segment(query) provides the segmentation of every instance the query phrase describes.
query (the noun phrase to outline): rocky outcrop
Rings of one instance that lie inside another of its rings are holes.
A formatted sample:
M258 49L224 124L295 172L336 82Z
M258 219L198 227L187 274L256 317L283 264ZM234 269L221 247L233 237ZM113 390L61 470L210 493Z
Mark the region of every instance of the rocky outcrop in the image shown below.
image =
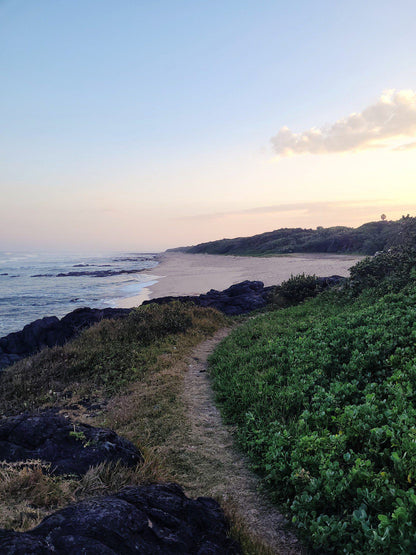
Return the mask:
M126 317L131 309L122 309L110 308L102 309L80 308L71 312L60 320L55 316L42 318L27 325L21 331L12 333L0 339L0 370L44 348L63 344L77 335L80 331L105 318L115 318ZM143 304L150 302L164 304L173 300L186 301L192 301L198 306L215 308L229 315L236 315L246 313L265 306L269 301L273 287L265 287L261 281L246 281L234 285L223 291L210 290L208 293L198 296L165 297L148 301Z
M144 302L143 304L154 303L162 304L176 300L183 302L190 301L199 306L215 308L228 315L237 315L249 312L264 307L270 300L274 287L265 287L262 281L245 281L234 285L223 291L219 291L212 289L208 293L196 296L163 297Z
M0 370L44 348L63 344L77 335L80 331L105 318L117 318L126 317L132 309L110 308L102 309L80 308L71 312L61 319L54 316L42 318L27 325L21 331L10 334L0 339ZM199 306L214 308L228 315L237 315L247 313L264 307L270 302L276 287L265 287L262 281L246 281L233 285L223 291L211 290L205 294L197 296L174 296L163 297L144 302L143 304L153 303L162 304L174 301L187 302L192 302ZM338 284L346 279L340 276L329 276L316 278L322 289Z
M165 485L155 484L139 487L128 487L114 495L86 500L63 509L44 519L40 525L28 532L22 533L6 530L0 530L0 552L6 554L35 554L42 555L50 553L71 554L79 553L98 554L119 554L168 555L179 554L211 555L238 554L242 552L235 543L227 537L227 523L217 502L208 498L199 498L195 500L187 498L180 487L174 484Z
M317 280L320 285L323 289L328 287L332 287L338 285L347 281L347 278L342 276L336 275L331 275L333 276L321 277L317 277Z
M50 463L50 472L54 474L71 474L84 475L90 467L105 462L114 462L119 461L128 466L134 466L143 461L141 454L133 444L110 430L73 422L56 411L52 410L37 414L25 414L0 420L0 460L11 462L34 460Z
M129 314L130 309L107 308L103 309L82 308L78 308L60 319L55 316L42 318L27 325L21 331L12 333L0 339L0 369L5 367L19 360L37 352L45 347L52 347L58 345L62 345L70 339L77 335L81 330L94 324L105 318L116 318L125 317Z
M110 270L103 270L81 271L71 271L66 273L50 274L36 274L31 276L32 278L47 277L77 277L81 276L100 277L105 277L118 275L125 274L136 274L145 271L143 267L142 269L138 269Z

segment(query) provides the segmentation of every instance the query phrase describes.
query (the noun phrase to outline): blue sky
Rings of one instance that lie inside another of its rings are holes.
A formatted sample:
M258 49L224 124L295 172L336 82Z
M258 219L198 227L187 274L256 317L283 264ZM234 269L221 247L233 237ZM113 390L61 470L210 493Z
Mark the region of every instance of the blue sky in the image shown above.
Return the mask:
M392 218L415 209L416 150L408 146L416 136L414 124L416 80L416 4L412 1L329 2L132 0L113 2L105 0L0 0L1 162L0 248L82 248L155 249L238 235L247 235L285 226L356 225L377 218L382 211ZM361 136L350 138L350 113L360 114ZM311 143L310 129L319 129L319 144ZM387 129L391 116L400 113L393 131Z

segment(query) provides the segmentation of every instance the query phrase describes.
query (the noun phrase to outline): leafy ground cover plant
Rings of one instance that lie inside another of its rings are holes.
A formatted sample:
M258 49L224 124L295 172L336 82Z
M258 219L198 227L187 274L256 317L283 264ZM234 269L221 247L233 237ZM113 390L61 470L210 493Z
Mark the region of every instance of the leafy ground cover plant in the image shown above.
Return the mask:
M301 305L260 316L247 322L222 343L211 359L211 370L218 399L227 420L237 425L238 439L269 487L275 500L284 507L305 538L319 551L343 553L412 553L416 539L416 286L410 282L403 290L379 297L379 291L369 290L354 302L334 293L324 294Z

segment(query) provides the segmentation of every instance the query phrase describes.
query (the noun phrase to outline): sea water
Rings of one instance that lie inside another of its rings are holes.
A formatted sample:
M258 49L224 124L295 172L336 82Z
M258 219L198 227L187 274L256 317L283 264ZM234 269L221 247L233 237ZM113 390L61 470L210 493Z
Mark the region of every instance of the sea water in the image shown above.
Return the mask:
M154 269L158 264L156 253L121 253L85 255L17 252L0 252L0 337L21 329L27 324L39 318L53 315L61 317L79 307L103 308L116 306L120 299L137 295L149 282L149 275L143 275L141 271Z

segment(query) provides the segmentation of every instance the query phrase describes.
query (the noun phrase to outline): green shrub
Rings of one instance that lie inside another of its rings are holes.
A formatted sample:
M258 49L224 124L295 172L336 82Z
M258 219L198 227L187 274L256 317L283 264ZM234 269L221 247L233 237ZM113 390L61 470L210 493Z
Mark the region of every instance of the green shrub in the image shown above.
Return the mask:
M192 313L183 303L175 302L163 305L151 304L132 310L127 319L126 326L130 339L134 338L142 344L150 344L151 342L172 334L183 333L192 326Z
M218 399L226 419L237 425L238 439L271 490L274 498L289 514L303 536L319 551L356 554L383 553L411 553L416 543L416 288L411 284L399 292L376 299L368 295L353 302L337 302L334 296L321 296L297 306L258 317L249 321L221 344L211 359L211 370Z
M320 280L314 275L307 275L304 273L293 276L292 274L289 280L282 282L276 293L285 300L289 304L297 304L308 298L315 296L323 290Z
M396 247L384 252L377 253L374 257L366 258L359 262L350 269L350 287L354 294L359 295L365 288L380 287L380 292L397 291L415 278L416 262L416 251L411 248L407 248Z

